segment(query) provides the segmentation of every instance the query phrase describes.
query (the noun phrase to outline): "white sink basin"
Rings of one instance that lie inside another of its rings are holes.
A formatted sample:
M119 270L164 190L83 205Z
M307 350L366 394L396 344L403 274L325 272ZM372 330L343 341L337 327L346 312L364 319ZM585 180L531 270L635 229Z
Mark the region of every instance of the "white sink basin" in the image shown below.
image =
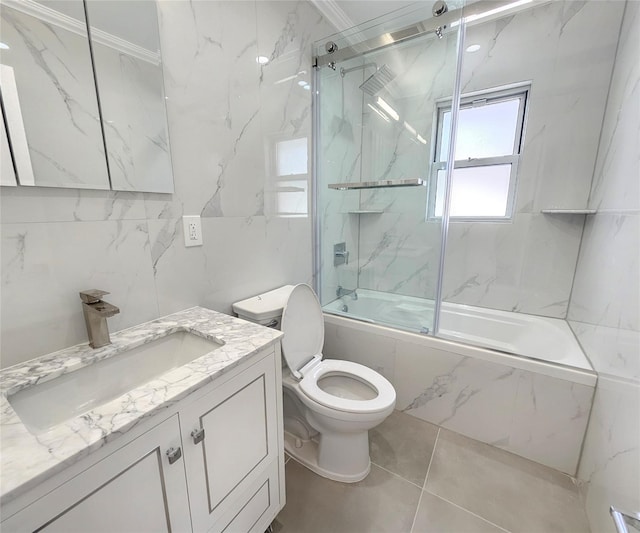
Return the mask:
M114 399L152 380L173 369L184 365L221 347L222 344L185 331L180 331L168 335L75 371L22 390L8 397L9 402L22 421L33 434L41 433L67 420L74 418Z

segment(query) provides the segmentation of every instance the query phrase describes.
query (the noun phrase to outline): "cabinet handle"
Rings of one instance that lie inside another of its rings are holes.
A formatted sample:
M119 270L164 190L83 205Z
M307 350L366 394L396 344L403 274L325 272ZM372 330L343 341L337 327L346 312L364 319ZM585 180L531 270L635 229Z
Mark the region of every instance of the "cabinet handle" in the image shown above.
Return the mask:
M172 464L176 462L180 458L182 454L181 449L180 447L176 448L172 447L165 451L169 461L169 464Z
M197 444L204 440L205 435L205 431L203 427L199 429L194 429L191 433L191 435L193 439L194 444Z

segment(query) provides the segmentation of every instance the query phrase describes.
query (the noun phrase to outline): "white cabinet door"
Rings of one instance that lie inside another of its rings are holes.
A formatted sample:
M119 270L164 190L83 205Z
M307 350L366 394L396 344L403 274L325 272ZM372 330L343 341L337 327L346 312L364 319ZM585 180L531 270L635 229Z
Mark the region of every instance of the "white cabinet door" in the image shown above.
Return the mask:
M68 533L119 532L190 532L191 526L183 462L180 457L171 464L166 452L171 448L177 449L181 447L179 417L175 415L86 470L2 523L2 531L8 533L16 531L35 531Z
M266 470L278 461L276 380L276 367L272 353L243 372L186 407L181 413L185 458L193 527L196 532L221 530L230 522L224 520L234 509L244 506L258 488L264 485L266 489L242 515L242 523L252 523L265 513L263 502L265 494L270 496L268 506L270 510L279 509L277 485L277 476L271 479L271 491L265 482L269 475ZM198 442L191 434L204 429L204 439ZM258 515L254 517L250 511L254 506Z

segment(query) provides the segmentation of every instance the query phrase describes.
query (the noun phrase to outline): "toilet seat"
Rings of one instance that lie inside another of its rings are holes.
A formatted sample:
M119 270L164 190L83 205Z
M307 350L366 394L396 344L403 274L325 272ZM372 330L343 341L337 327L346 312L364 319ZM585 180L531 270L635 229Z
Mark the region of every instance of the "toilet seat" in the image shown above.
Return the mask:
M327 408L346 413L359 414L371 414L385 411L395 404L395 391L392 385L382 376L370 368L353 362L337 360L322 360L321 352L324 341L324 320L320 304L312 288L305 284L299 284L293 288L283 312L281 328L285 335L282 341L283 355L292 375L299 380L298 385L300 390L309 400ZM358 381L371 389L376 397L362 400L346 398L329 393L320 387L319 380L330 375L335 375Z
M353 362L337 360L323 360L309 371L299 383L300 390L311 399L321 405L339 411L355 413L371 413L382 412L395 402L395 391L392 385L382 376L370 368ZM333 374L362 382L378 394L375 398L367 400L357 400L339 397L323 390L318 384L321 379L329 374Z

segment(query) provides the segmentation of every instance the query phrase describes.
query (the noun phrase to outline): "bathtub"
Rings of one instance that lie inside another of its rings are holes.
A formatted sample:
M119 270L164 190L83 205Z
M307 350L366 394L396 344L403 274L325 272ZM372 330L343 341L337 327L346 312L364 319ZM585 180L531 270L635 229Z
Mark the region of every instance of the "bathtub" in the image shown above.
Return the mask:
M444 303L442 310L438 338L425 333L432 322L433 303L427 300L359 289L357 300L348 295L323 307L325 324L324 357L349 360L371 367L388 378L397 390L397 409L442 427L498 447L575 476L592 403L597 377L566 322L556 319L493 310L464 305Z
M352 324L352 327L373 331L395 337L414 334L411 341L435 347L452 347L452 343L442 344L445 340L460 343L455 349L461 354L496 362L504 362L516 368L534 371L591 386L595 385L596 374L580 347L568 325L564 320L444 302L442 306L438 337L428 336L433 319L433 301L419 298L363 289L357 289L357 300L347 295L323 307L324 313L351 319L370 325ZM380 325L381 329L375 330L372 325Z

